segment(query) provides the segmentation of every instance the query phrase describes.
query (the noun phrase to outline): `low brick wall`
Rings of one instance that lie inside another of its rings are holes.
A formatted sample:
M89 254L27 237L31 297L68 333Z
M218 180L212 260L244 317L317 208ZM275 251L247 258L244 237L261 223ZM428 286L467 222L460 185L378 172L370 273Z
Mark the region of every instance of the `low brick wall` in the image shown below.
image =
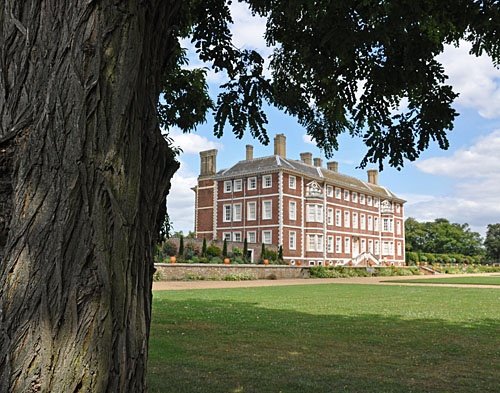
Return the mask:
M156 276L156 280L167 281L183 280L191 278L198 278L202 277L206 279L220 280L230 275L245 275L257 279L280 279L309 278L309 268L283 265L254 265L246 264L242 265L196 264L184 264L180 263L172 264L166 264L160 263L155 265L157 271Z

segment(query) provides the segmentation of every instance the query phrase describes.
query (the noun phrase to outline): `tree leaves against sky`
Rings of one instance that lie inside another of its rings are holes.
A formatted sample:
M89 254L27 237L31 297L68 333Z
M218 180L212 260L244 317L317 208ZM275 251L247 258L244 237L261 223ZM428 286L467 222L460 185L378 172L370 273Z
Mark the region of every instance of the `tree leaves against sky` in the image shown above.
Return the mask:
M399 169L406 160L413 161L433 142L443 149L448 149L447 132L451 131L457 114L451 103L458 96L446 82L447 77L442 66L436 59L446 44L458 44L461 39L472 42L472 55L488 54L498 66L500 59L500 6L498 1L461 0L450 2L434 0L377 1L322 0L318 1L302 0L281 1L247 0L252 12L267 18L266 42L275 47L271 60L271 79L264 77L264 60L256 51L239 49L232 45L230 3L222 0L186 2L186 17L178 31L179 37L190 36L201 61L209 63L216 72L225 72L228 78L214 102L209 97L204 70L186 70L186 58L180 47L176 66L167 68L164 92L164 103L159 105L160 118L164 127L177 126L188 132L205 120L206 111L212 110L215 118L214 134L220 138L226 125L230 126L238 139L248 130L253 137L266 144L269 140L265 127L268 121L262 106L268 103L295 117L329 158L338 148L338 136L344 132L362 138L368 151L360 164L377 163L381 170L384 162ZM401 109L402 102L407 102L406 107Z

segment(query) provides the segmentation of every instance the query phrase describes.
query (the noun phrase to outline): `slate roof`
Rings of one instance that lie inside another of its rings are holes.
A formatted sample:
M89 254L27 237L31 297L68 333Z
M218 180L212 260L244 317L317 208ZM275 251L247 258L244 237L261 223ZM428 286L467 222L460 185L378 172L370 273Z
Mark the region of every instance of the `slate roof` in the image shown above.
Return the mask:
M347 175L332 171L322 167L317 167L303 163L302 161L294 160L274 155L273 156L261 157L250 160L244 160L240 161L231 167L227 169L220 170L215 176L215 180L223 180L260 174L273 173L281 170L287 172L294 173L321 182L325 181L330 185L344 187L360 192L377 196L384 198L395 199L402 202L406 202L385 187L369 183Z

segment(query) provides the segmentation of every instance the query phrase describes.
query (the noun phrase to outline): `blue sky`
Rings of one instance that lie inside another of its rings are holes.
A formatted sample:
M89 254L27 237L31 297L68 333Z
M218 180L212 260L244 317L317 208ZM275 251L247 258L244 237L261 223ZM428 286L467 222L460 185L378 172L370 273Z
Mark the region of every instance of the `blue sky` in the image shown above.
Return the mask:
M466 43L457 48L449 47L439 58L450 78L448 82L460 95L454 104L460 115L456 121L454 130L449 133L450 147L446 152L432 145L416 162L407 162L401 172L386 166L379 177L380 183L388 187L399 196L407 200L405 207L406 217L413 217L421 221L428 221L443 217L453 222L468 223L473 230L485 234L487 223L500 223L500 69L495 68L488 57L475 58L468 54L468 47ZM169 132L175 144L184 150L180 157L181 167L173 179L172 188L167 200L168 211L175 230L181 230L185 233L194 228L194 193L190 188L196 185L199 168L199 151L218 148L217 169L227 168L245 157L245 144L253 144L255 157L273 155L272 139L276 133L284 133L287 137L287 157L298 160L301 152L312 152L314 157L325 158L319 149L308 140L302 127L292 118L273 108L269 108L267 113L269 120L267 130L271 140L270 145L264 146L247 135L241 140L236 139L229 128L220 140L213 136L213 123L210 118L193 133L183 134L174 129ZM234 43L241 48L254 48L266 57L271 54L271 49L266 48L262 37L265 29L265 21L251 16L243 3L232 4ZM366 150L362 142L346 135L341 137L339 150L332 159L339 162L339 172L366 180L366 170L356 169ZM215 88L223 77L209 72L208 79L210 86ZM204 66L193 59L192 66Z

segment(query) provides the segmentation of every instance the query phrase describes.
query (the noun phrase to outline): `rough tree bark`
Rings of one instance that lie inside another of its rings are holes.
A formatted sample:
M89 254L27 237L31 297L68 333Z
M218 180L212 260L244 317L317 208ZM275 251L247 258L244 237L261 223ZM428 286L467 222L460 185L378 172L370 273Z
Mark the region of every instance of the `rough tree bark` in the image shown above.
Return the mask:
M0 8L0 358L0 392L139 392L144 390L151 306L151 288L153 269L151 253L169 184L177 165L157 126L156 107L161 72L172 46L172 28L182 0L65 0L4 0Z

